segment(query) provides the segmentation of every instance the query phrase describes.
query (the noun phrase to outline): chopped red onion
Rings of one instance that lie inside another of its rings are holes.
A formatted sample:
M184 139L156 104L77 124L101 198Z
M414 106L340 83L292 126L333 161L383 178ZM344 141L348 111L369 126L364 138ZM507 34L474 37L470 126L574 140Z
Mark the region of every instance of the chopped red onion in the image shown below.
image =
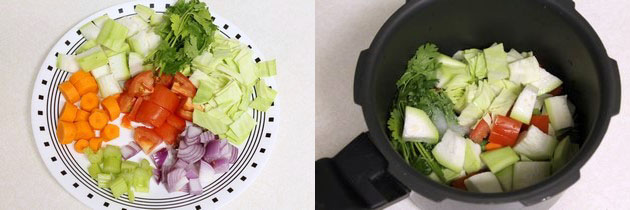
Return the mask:
M229 163L232 164L234 164L236 161L238 157L238 148L233 146L231 147L232 149L231 154L229 159Z
M196 144L200 142L200 138L199 136L196 136L192 137L188 137L184 138L185 141L187 145L191 145Z
M157 169L161 169L163 164L167 157L169 152L167 148L163 148L151 155L151 156L153 160L155 165L156 165Z
M173 166L173 169L186 168L188 166L188 162L186 162L186 161L182 159L178 159Z
M218 137L211 132L210 131L206 131L206 132L201 133L200 138L200 142L204 144L214 140L218 140Z
M177 157L187 162L188 163L192 163L196 162L201 159L204 155L204 147L200 144L192 144L194 145L190 145L183 149L180 149Z
M215 172L220 174L221 173L227 172L229 168L229 160L226 158L220 158L222 159L218 159L211 162L211 165Z
M142 149L134 142L136 141L131 141L130 143L126 145L121 148L122 157L126 160L132 157L138 153Z
M222 158L222 150L228 145L227 140L215 140L211 141L206 144L205 153L203 158L206 162L210 162L217 159Z
M193 178L195 179L190 179L188 184L189 188L189 193L193 195L200 195L202 192L202 188L200 182L201 181L197 178Z
M187 138L191 138L199 136L203 131L203 129L202 128L195 125L191 126L190 126L187 128L186 135Z
M190 181L189 179L189 183L185 185L180 189L178 191L187 193L191 192L190 191L189 187Z
M186 177L189 179L198 179L199 177L199 171L195 164L189 164L185 169L186 173Z
M202 160L200 160L199 163L199 178L204 184L209 182L211 180L215 173L215 171L210 164Z
M177 168L169 173L168 172L167 183L167 191L169 192L173 192L177 191L187 184L190 181L185 177L186 173L184 169L182 168Z

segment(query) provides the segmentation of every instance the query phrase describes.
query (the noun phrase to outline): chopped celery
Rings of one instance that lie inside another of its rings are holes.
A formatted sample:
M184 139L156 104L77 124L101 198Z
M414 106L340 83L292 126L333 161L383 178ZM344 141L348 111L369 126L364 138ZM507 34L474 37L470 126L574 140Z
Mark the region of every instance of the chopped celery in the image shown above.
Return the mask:
M114 77L113 74L109 74L100 77L96 79L98 84L99 89L102 97L106 97L117 94L122 92L122 91L119 84Z
M134 201L135 203L135 194L133 189L131 185L128 184L130 183L127 183L128 187L128 200L133 203Z
M127 160L123 161L122 162L120 168L122 169L120 170L124 172L126 171L128 172L133 170L139 166L139 164L135 162Z
M136 168L134 171L133 178L133 185L135 190L139 192L148 192L149 190L149 182L152 175L151 173L144 169L140 168Z
M107 188L109 187L109 183L112 179L112 175L103 173L99 173L98 175L97 173L96 179L99 187L103 188Z
M71 55L59 54L57 58L57 62L56 64L57 68L61 69L68 72L73 73L79 70L80 69L79 64L76 60L76 56L75 55Z
M90 148L85 148L88 149L90 150L88 151L92 154L88 154L88 160L93 164L100 164L103 160L103 154L102 150L100 150L94 154Z
M514 169L513 165L511 165L496 173L497 180L498 179L502 187L504 192L507 192L512 191L513 169Z
M95 68L100 67L104 65L107 65L108 60L106 55L102 48L98 46L97 46L77 55L76 58L79 65L83 71L87 71L88 72Z
M100 44L110 49L115 51L120 52L124 46L125 40L127 36L128 30L125 26L115 21L110 19L105 22L96 40Z
M126 183L123 177L118 177L110 183L110 188L114 197L117 198L119 198L122 194L127 193L128 188Z
M507 59L507 55L504 50L503 44L501 43L493 46L489 48L483 50L484 55L486 63L488 70L488 79L490 82L508 78L510 73L508 67Z
M112 158L106 158L104 159L103 168L103 172L108 173L119 173L121 170L121 161L120 159Z
M111 73L110 69L108 65L103 65L105 66L98 67L94 69L91 71L90 72L94 78L99 78L99 77L107 75Z
M76 54L79 54L88 50L98 45L98 43L94 40L89 40L85 42L77 49Z
M103 28L105 23L109 20L113 20L107 15L108 14L101 16L97 18L92 21L98 28Z
M493 173L497 173L507 167L513 164L519 160L518 155L509 147L504 147L502 148L485 152L480 155L482 160L488 167Z
M131 77L128 66L126 53L122 52L124 53L119 53L115 55L108 58L109 62L109 65L113 76L116 81L120 81L129 79Z
M276 61L274 60L269 60L271 61L266 61L258 63L256 65L258 69L256 72L259 77L269 77L274 76L277 74L276 69Z
M155 11L152 9L143 5L139 4L137 4L134 9L137 14L137 17L139 17L146 22L148 22L153 14L155 14Z
M98 174L102 173L100 167L98 163L92 163L88 168L88 172L90 176L94 179L97 179Z
M79 30L84 37L88 40L95 40L97 37L100 31L100 28L90 21L82 26Z
M152 167L150 165L149 161L146 159L142 159L140 162L138 167L140 168L147 169L152 169Z

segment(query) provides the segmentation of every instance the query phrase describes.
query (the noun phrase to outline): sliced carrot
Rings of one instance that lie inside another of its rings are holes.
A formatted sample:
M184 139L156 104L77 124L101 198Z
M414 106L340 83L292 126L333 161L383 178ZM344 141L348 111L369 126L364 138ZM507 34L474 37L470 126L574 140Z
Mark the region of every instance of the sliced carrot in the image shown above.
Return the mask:
M131 120L130 120L128 115L124 115L122 119L121 125L125 128L130 129L132 128L131 124Z
M76 117L74 121L74 122L81 121L88 121L90 114L91 113L81 109L78 109L77 112Z
M92 151L96 153L100 148L103 140L101 139L103 138L91 138L89 141L89 146L92 150Z
M67 102L72 103L79 101L80 97L79 93L74 86L73 84L68 81L64 82L59 85L59 89L62 94L66 100Z
M109 120L108 116L103 112L105 111L96 111L100 109L94 109L96 110L92 112L89 117L89 121L88 121L91 127L96 130L99 130L105 127Z
M109 115L109 119L113 121L114 120L118 118L120 114L120 108L117 101L118 93L117 95L113 95L106 98L101 102L102 107L106 110Z
M89 143L88 141L84 139L81 139L76 142L75 141L74 147L76 152L80 153L84 153L83 152L86 147L88 147Z
M83 95L87 93L97 93L98 91L98 87L95 79L91 76L88 76L83 79L77 82L78 83L73 83L75 87L80 95Z
M91 111L96 108L98 108L99 102L98 96L94 93L87 93L81 97L80 108L86 111Z
M90 73L81 70L74 73L73 74L70 78L69 81L72 83L70 84L76 85L76 83L82 80L87 77L91 77Z
M76 135L76 139L89 139L93 137L94 137L94 132L87 121L80 121L74 123L76 127L77 131Z
M106 142L116 138L119 137L119 127L115 125L111 124L107 124L101 131L101 136L103 137Z
M60 119L60 121L72 122L75 120L77 113L78 108L73 104L71 103L66 103L62 109L59 119Z
M495 143L488 143L487 145L486 143L485 150L488 151L501 148L504 147L503 145Z
M72 142L73 142L76 137L77 131L76 127L73 123L69 122L59 121L59 123L57 127L57 137L61 144L68 144Z

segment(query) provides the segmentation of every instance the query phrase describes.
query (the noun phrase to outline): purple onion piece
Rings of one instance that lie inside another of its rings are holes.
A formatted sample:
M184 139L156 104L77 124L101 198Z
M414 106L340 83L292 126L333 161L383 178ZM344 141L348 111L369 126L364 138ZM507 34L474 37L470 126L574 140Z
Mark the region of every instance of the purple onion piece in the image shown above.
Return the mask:
M205 132L203 132L200 136L200 142L204 144L214 140L218 140L217 136L212 133L213 132L207 131Z
M190 192L189 184L190 184L190 180L189 179L189 183L183 186L183 187L178 190L178 191L188 193Z
M229 167L229 160L225 158L221 158L213 161L211 163L212 168L214 169L217 174L220 174L228 171Z
M201 133L202 135L203 130L202 128L195 125L188 127L186 133L186 138L191 138L199 136Z
M155 179L158 185L159 185L162 177L162 174L160 170L156 168L154 169L153 170L153 176Z
M167 148L163 148L151 155L153 161L157 168L157 169L161 169L165 161L168 156L168 152L169 153Z
M215 160L223 157L222 154L223 153L227 151L223 151L226 145L228 145L227 140L214 140L212 141L211 141L206 144L205 153L203 157L203 160L207 162L211 162Z
M188 137L184 138L184 142L185 141L187 145L191 145L196 144L200 142L200 138L199 136L195 136L193 137Z
M195 164L189 164L185 169L186 173L186 177L189 179L198 179L199 177L199 171Z
M182 159L188 163L192 163L196 162L202 158L204 154L205 153L204 148L201 144L194 144L182 149L180 149L178 153L178 158Z
M232 147L232 151L230 156L229 158L229 162L230 164L234 164L236 161L238 157L238 148L234 146L230 145Z
M200 180L197 178L193 179L190 179L188 184L189 188L189 193L193 195L200 195L202 191L202 186L201 188Z
M188 162L187 162L182 159L178 159L173 166L173 169L181 169L179 168L183 169L187 167L188 166Z
M204 182L208 182L211 180L215 173L215 171L211 165L211 164L208 163L202 160L200 161L199 162L199 179Z
M134 140L127 145L126 145L121 148L122 157L126 160L136 155L141 149Z
M182 168L177 168L172 171L168 173L167 180L167 191L170 192L174 192L179 190L190 181L185 177L186 173L184 169Z

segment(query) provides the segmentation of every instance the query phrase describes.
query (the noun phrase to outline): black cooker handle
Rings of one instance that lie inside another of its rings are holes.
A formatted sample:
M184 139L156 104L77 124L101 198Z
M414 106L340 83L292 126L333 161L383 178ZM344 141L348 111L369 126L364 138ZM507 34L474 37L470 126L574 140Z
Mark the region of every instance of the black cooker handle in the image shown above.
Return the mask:
M575 4L573 0L552 0L555 2L559 4L560 5L564 6L568 8L574 9L575 8Z
M606 74L610 77L607 80L607 82L611 82L612 90L608 92L610 93L609 98L611 98L612 103L610 112L612 117L613 116L619 114L620 110L621 102L621 89L620 74L618 66L617 61L611 58L611 60L610 58L612 72L610 74Z
M336 155L332 158L324 158L316 161L316 167L315 171L316 175L316 209L379 209L384 208L402 199L408 197L410 190L390 174L387 170L388 164L384 157L370 140L368 133L362 133Z
M366 58L367 58L369 53L369 49L368 49L361 51L358 60L355 73L354 80L353 94L355 103L359 105L362 105L362 103L366 96L362 95L367 91L361 91L365 88L363 86L365 78L364 77L366 69L368 66Z

